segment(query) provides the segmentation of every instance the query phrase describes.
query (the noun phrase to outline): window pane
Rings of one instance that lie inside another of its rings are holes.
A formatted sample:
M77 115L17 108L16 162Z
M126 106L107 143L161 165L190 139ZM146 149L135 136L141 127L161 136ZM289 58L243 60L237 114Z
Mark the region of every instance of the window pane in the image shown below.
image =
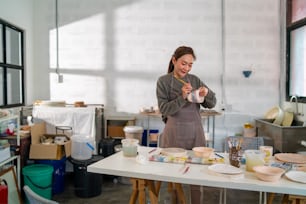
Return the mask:
M1 23L0 28L0 62L4 63L3 62L3 26Z
M6 63L11 64L17 65L21 66L21 33L8 27L6 27Z
M292 0L292 10L291 23L293 23L306 17L306 1L304 0Z
M21 70L7 68L7 103L10 104L18 104L22 102L22 89L21 78L22 80Z
M0 105L4 105L4 94L3 90L4 92L4 86L3 88L4 82L3 67L0 67Z
M305 64L306 50L306 26L302 27L292 31L290 34L290 87L289 94L291 95L306 96L306 76L305 72L306 66L305 68L306 62Z

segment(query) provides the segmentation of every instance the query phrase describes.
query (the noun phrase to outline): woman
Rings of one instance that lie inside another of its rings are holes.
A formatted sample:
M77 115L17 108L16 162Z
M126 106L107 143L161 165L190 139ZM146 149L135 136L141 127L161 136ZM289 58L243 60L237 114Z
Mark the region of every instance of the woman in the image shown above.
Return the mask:
M177 48L170 61L168 70L168 74L162 76L158 79L156 91L159 109L162 115L165 126L161 140L161 147L177 147L187 149L189 150L196 146L205 146L206 143L200 113L200 106L207 108L213 108L216 104L216 100L215 93L211 90L196 76L189 73L196 58L193 49L182 45L181 47ZM200 203L200 190L199 186L191 186L191 198L192 204ZM192 91L198 89L199 94L198 98L204 98L204 102L194 102L188 96Z

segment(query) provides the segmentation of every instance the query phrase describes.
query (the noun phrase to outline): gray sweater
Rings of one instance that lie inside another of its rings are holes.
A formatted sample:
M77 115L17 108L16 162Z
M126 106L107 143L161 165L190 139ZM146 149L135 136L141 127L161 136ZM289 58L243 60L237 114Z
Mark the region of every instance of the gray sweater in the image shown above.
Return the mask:
M163 117L164 122L168 115L172 115L179 111L183 106L190 102L183 98L181 89L184 84L173 77L173 72L159 77L157 82L156 95L157 95L158 105L160 111ZM197 89L202 86L205 86L209 90L207 95L203 103L197 104L200 110L200 105L205 108L209 108L210 109L216 106L216 100L215 93L211 90L196 76L191 74L187 74L182 80L186 82L190 83L193 89Z

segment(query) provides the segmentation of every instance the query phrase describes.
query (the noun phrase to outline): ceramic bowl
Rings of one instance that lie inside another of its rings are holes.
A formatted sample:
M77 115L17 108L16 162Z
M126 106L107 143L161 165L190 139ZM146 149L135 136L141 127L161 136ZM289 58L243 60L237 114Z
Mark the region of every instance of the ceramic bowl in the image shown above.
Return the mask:
M261 180L270 182L274 182L278 181L285 172L285 170L281 168L268 166L256 166L252 168L255 172L256 177Z
M281 125L283 121L284 117L284 111L278 106L276 106L272 108L265 114L265 118L268 119L272 119L274 120L273 123L279 125Z
M195 147L191 150L193 150L195 156L198 157L209 158L214 151L214 149L209 147Z

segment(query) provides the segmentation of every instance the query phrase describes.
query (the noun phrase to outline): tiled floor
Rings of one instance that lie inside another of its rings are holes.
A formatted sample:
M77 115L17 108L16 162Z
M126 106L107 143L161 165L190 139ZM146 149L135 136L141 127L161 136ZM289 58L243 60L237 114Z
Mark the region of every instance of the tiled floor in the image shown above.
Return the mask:
M130 195L132 191L132 186L127 182L130 181L126 178L122 179L119 178L119 182L114 182L113 178L109 176L103 180L102 185L102 193L97 196L89 198L81 198L75 195L75 180L80 178L74 178L73 173L66 173L65 178L65 185L64 192L53 196L53 199L57 201L62 204L95 204L99 203L108 204L128 204ZM233 190L227 189L227 204L259 204L259 194L260 193L256 192ZM203 204L215 204L219 203L219 189L213 188L203 187ZM159 204L170 204L170 198L167 192L167 186L164 182L160 191ZM273 204L281 203L281 195L277 194L274 200ZM189 186L184 186L184 190L188 201L189 199L188 193L189 189Z

